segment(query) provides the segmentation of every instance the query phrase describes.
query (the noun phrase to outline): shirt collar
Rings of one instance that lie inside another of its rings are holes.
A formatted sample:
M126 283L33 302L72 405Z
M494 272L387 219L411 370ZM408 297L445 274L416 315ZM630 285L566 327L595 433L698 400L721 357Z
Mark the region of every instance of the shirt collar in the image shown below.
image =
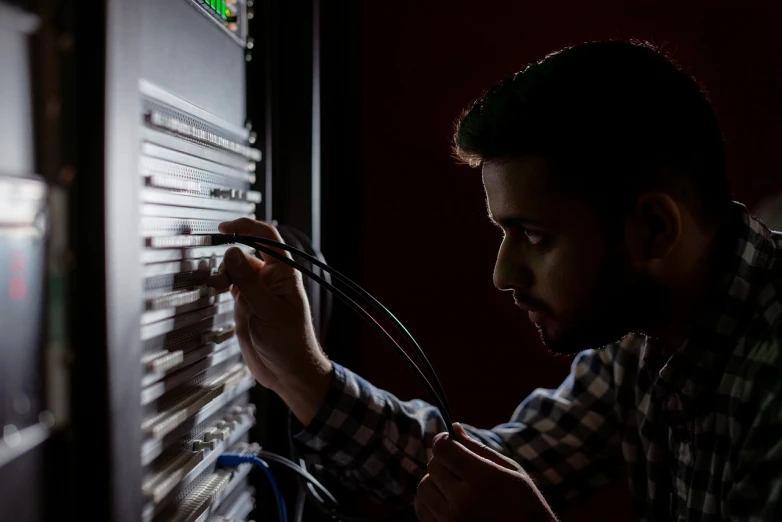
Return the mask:
M711 294L693 332L679 350L671 356L659 371L655 386L660 393L678 392L685 399L695 400L704 390L714 389L721 377L727 358L747 327L754 314L754 307L750 305L768 277L770 264L776 249L769 230L760 222L752 216L743 204L733 201L731 223L723 237L726 245L719 250L719 258Z

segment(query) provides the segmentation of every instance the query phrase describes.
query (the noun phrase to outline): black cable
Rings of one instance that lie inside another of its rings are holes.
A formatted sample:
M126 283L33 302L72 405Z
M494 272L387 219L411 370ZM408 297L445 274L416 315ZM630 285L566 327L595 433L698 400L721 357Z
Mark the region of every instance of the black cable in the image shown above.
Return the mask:
M302 522L308 500L316 506L320 512L333 520L344 522L382 522L391 521L413 512L409 506L396 510L391 514L375 519L366 519L348 516L335 509L329 509L328 504L318 492L312 482L297 474L298 485L291 522ZM307 254L316 257L323 265L328 263L321 252L313 247L308 236L295 228L287 226L277 226L278 230L282 236L285 243L301 250ZM327 332L332 310L333 293L315 294L317 284L313 279L308 278L310 284L306 287L311 297L317 296L320 300L312 303L314 308L318 307L320 322L319 336L325 339ZM298 455L295 445L291 428L292 414L289 410L286 425L289 447L289 459L304 471L309 472L306 461ZM331 273L326 270L319 270L318 265L301 263L305 266L324 278L327 282L332 283Z
M426 366L432 374L434 380L438 391L449 411L450 407L444 390L439 378L434 370L425 353L416 340L401 322L377 299L359 285L353 281L325 263L325 261L313 256L294 247L287 249L288 245L264 238L257 238L245 236L237 236L236 241L242 243L241 239L248 239L266 244L270 246L275 246L293 252L319 267L330 273L369 300L392 320L397 328L402 332L405 337L414 347L414 351L418 357L420 362Z
M237 237L237 242L247 245L273 257L313 279L336 295L361 316L370 323L391 346L401 356L407 361L413 371L417 373L437 402L446 423L449 434L454 438L453 425L450 413L443 400L421 370L409 356L371 314L343 292L297 262L248 237ZM272 242L280 248L293 249L288 245ZM327 270L331 267L322 267Z
M214 235L212 244L221 244L237 242L251 247L280 261L306 275L338 297L376 329L381 335L408 363L419 376L438 403L450 435L455 437L447 398L437 375L421 348L406 328L385 306L354 282L325 263L300 250L285 244L263 238L229 235ZM265 245L271 246L292 252L306 259L326 271L326 275L330 273L371 301L396 323L398 329L402 331L414 347L419 358L428 368L434 377L437 387L432 386L426 376L410 357L376 320L373 316L346 294L301 264ZM283 457L268 453L262 452L268 461L282 464L304 477L311 497L318 497L312 487L316 486L325 491L336 506L336 501L332 495L303 468ZM398 510L390 516L370 521L338 514L334 508L330 510L321 502L314 503L327 515L333 519L345 522L385 522L413 512L410 506Z
M419 361L425 365L431 373L438 393L448 412L450 412L450 407L445 392L437 375L423 350L412 335L396 317L380 302L368 292L349 278L320 260L294 247L273 240L248 236L234 236L232 241L256 248L255 245L248 244L248 242L259 243L293 252L319 267L327 271L369 300L389 317L412 345Z
M298 486L295 506L293 518L294 522L302 522L306 501L308 496L318 502L323 503L323 499L318 495L311 483L304 481L301 476L297 477ZM297 450L292 429L293 417L292 411L288 410L286 428L289 456L293 462L298 462L298 464L304 471L309 471L303 458L300 457Z
M269 462L275 462L295 472L317 488L320 492L324 494L335 507L339 507L339 504L335 497L312 475L290 460L280 455L263 450L261 450L256 453L259 457Z
M297 478L307 487L301 489L308 492L310 499L323 514L341 522L390 522L400 517L414 513L412 506L405 506L394 510L390 515L375 519L370 519L348 516L340 513L334 508L328 508L325 501L319 496L315 490L314 484L301 474ZM303 471L308 472L306 465L302 459L297 454L293 441L293 436L291 428L292 415L289 411L289 421L287 424L287 431L289 439L292 458L300 460L299 466ZM266 459L273 463L278 461L275 459ZM297 465L292 459L290 464ZM269 453L263 453L264 457ZM321 482L320 486L325 489Z
M305 277L304 286L310 302L313 323L319 340L325 340L327 333L323 327L328 319L324 315L325 301L331 301L333 296L312 279ZM278 224L277 229L282 238L282 243L287 244L321 260L326 262L322 255L312 246L311 241L306 235L294 227ZM331 275L308 261L295 256L296 260L330 283L332 282Z
M405 508L390 516L375 520L369 521L365 519L351 517L339 514L336 510L339 506L338 502L332 494L313 476L299 465L289 459L271 452L261 450L257 452L257 456L266 461L272 463L277 463L293 471L306 480L308 484L313 486L325 495L334 506L331 510L320 504L324 513L338 520L346 522L383 522L395 519L397 517L410 512L410 508Z

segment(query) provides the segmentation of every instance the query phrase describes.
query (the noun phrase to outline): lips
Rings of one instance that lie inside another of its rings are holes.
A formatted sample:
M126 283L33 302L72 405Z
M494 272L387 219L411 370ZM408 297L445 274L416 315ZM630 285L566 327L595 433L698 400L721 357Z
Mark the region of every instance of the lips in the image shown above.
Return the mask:
M527 313L530 321L535 324L540 324L544 321L547 316L545 312L539 308L534 307L526 304L516 299L516 304L519 308Z

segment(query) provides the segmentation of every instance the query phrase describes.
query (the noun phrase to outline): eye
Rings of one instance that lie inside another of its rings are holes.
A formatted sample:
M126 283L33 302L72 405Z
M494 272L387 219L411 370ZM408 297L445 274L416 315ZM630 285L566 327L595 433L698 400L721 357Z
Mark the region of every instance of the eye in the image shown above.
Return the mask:
M544 234L540 232L533 230L528 229L524 228L524 233L530 245L536 245L540 243L544 238Z

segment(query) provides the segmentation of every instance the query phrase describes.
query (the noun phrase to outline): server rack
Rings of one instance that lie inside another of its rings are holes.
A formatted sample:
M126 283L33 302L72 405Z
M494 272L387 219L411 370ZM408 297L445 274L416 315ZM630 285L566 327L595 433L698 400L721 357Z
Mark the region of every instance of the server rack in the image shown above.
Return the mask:
M247 479L249 469L219 470L214 463L222 451L252 451L248 433L256 418L247 392L255 382L243 363L233 334L231 294L214 295L202 282L220 263L225 247L210 246L208 238L220 222L263 212L261 193L251 189L261 155L246 127L246 66L248 13L245 2L197 2L186 0L131 2L109 1L104 4L105 24L92 24L90 13L73 5L77 59L94 64L90 71L76 70L77 107L90 116L80 127L76 170L73 235L75 244L74 301L74 462L83 490L77 493L76 511L118 521L202 520L228 512L246 515L252 510L254 492Z
M10 516L17 521L97 519L123 522L262 517L275 511L249 469L220 470L214 464L221 451L253 451L255 443L285 453L287 413L278 400L257 386L242 361L231 323L233 303L228 294L213 295L202 280L218 266L227 247L207 244L218 223L246 215L298 228L320 248L320 1L292 3L281 0L110 0L82 3L71 0L16 1L21 20L35 20L29 27L4 19L21 34L32 33L30 81L22 90L33 107L23 128L6 118L1 122L25 142L22 148L3 137L1 145L30 156L21 172L42 174L34 180L40 190L31 206L48 216L46 246L37 238L41 263L32 267L44 301L42 316L34 321L41 336L31 351L35 374L24 377L41 388L34 414L46 442L0 469L0 483L9 484L13 473L22 502L6 496L0 504L0 520ZM316 286L308 288L318 322L322 308Z
M49 186L54 217L49 285L54 272L65 275L56 307L64 329L46 329L48 347L57 347L57 371L41 371L39 377L59 405L54 446L27 483L47 490L34 498L47 509L14 520L83 519L153 522L247 517L273 512L274 506L260 506L250 468L218 469L215 461L222 451L252 452L257 442L285 436L285 425L279 409L271 408L241 359L232 324L233 301L227 293L215 295L202 281L217 268L227 247L208 244L219 223L244 216L295 222L311 237L318 238L317 90L312 74L317 75L317 1L300 6L308 27L306 109L298 108L305 130L284 122L287 138L278 141L276 127L281 117L273 91L286 88L276 77L279 67L272 31L276 2L193 0L109 0L87 4L68 0L25 2L25 8L41 21L35 37L34 76L36 163ZM309 149L307 166L288 169L286 161L271 163L264 155L290 149ZM277 190L273 181L295 172L305 173L280 185L296 192L292 197ZM248 78L248 64L257 69L254 78ZM284 201L296 201L294 208L285 209ZM281 202L272 207L273 191ZM300 69L296 63L281 70Z

